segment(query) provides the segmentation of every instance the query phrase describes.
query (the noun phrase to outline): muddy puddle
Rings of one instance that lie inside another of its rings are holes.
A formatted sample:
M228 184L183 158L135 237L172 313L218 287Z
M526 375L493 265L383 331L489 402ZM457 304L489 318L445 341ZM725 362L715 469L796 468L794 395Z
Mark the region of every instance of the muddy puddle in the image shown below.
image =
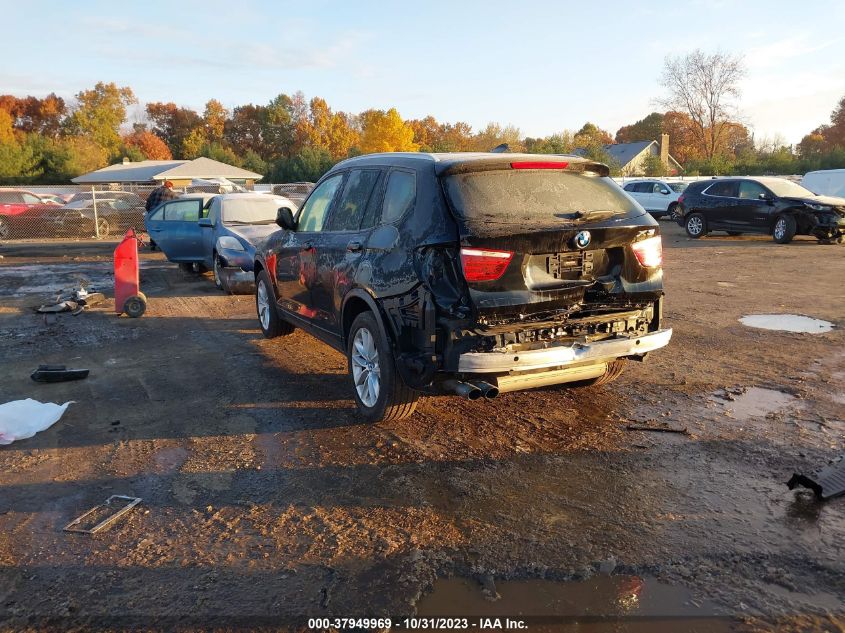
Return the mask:
M676 633L688 631L703 633L719 633L736 630L733 619L716 615L715 607L709 602L695 599L684 589L637 576L613 575L596 575L587 580L562 582L534 579L495 582L495 587L464 578L450 578L437 580L432 591L417 602L417 616L462 616L470 618L525 618L531 631L627 632Z
M797 405L798 399L793 395L776 390L757 387L751 387L743 389L718 391L711 400L724 408L733 418L742 421L765 416L778 412Z
M823 320L800 315L786 314L757 314L743 316L739 320L742 324L752 328L800 333L823 333L830 332L833 328L833 324Z

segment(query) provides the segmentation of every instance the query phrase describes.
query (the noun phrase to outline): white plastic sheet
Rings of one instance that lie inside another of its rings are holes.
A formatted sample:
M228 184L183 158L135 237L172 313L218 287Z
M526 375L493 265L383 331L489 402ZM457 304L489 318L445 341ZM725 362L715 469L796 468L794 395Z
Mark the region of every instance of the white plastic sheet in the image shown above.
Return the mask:
M51 403L44 403L31 399L26 399L0 404L0 445L7 445L16 440L29 438L55 424L62 416L68 407L73 401L67 402L62 405Z

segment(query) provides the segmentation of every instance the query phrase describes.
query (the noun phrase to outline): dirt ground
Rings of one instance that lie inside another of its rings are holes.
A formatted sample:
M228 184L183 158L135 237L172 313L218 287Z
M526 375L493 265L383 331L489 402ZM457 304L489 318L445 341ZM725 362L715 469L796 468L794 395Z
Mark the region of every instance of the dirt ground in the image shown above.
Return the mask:
M142 286L151 303L141 319L115 316L110 301L80 315L37 315L31 309L82 278L111 295L110 245L80 243L58 246L0 245L0 403L25 398L72 404L60 422L40 435L0 448L0 630L187 630L307 627L307 617L442 614L464 592L484 594L491 613L509 600L526 615L546 613L553 599L593 618L576 631L845 630L845 497L820 504L809 492L785 487L792 472L812 472L845 449L845 249L801 238L783 247L764 237L688 239L678 226L664 221L666 322L675 332L669 347L630 367L616 384L578 390L557 388L502 395L489 403L427 397L410 420L367 426L356 419L344 357L304 333L266 341L257 327L252 296L224 296L206 276L183 273L156 253L143 254ZM63 525L112 494L139 496L144 502L108 530L95 536L64 533ZM754 313L796 313L827 320L836 326L826 334L801 334L748 328L737 319ZM40 362L90 368L90 377L77 383L35 384L28 375ZM687 428L688 434L625 430L632 422ZM607 629L604 616L622 617Z

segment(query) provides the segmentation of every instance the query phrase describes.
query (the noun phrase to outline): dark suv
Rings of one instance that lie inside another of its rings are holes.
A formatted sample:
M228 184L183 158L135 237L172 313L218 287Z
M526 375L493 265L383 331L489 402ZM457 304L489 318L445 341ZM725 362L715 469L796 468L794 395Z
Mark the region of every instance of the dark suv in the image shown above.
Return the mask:
M398 419L412 414L419 394L457 394L470 399L491 398L502 392L566 383L595 384L611 381L621 373L627 358L638 360L669 342L671 330L662 328L662 249L657 222L609 179L607 166L576 157L505 154L392 154L365 155L339 163L320 180L294 217L290 209L279 209L278 224L285 230L274 233L256 253L256 306L263 334L270 337L288 334L298 326L346 354L358 409L367 420Z
M787 244L797 234L814 236L821 242L842 242L845 234L845 199L817 195L801 186L783 178L762 177L758 178L728 178L697 181L690 184L678 201L678 223L685 228L690 237L699 238L713 231L726 231L730 235L749 233L771 234L776 243Z

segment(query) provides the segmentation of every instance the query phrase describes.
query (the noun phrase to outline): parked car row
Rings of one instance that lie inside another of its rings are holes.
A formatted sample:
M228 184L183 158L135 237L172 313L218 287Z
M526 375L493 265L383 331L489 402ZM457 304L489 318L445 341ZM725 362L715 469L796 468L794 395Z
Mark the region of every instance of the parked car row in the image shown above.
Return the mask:
M687 186L688 182L669 182L657 179L629 181L622 187L625 191L656 219L666 216L675 217L679 198Z

